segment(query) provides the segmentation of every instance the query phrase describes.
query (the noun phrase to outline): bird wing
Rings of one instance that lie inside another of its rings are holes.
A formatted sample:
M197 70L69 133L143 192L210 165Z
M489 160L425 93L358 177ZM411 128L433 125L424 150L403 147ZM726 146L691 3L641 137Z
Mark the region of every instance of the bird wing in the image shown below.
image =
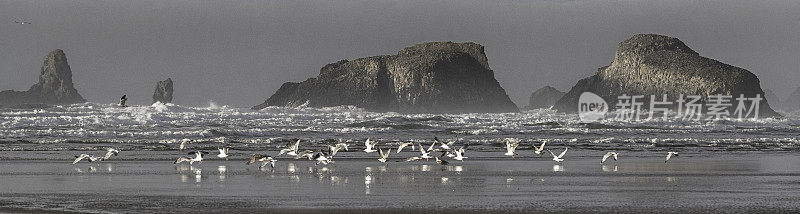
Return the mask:
M613 154L613 157L616 162L618 158L618 155L615 151Z
M671 153L668 153L666 157L665 162L669 160L673 154L674 153L669 152Z
M605 162L608 157L612 156L612 153L611 152L607 152L602 158L601 163Z
M72 164L75 164L85 158L89 156L85 154L82 154L78 156L75 156L76 158L73 162Z
M368 138L365 142L365 146L367 150L368 148L368 150L372 148L372 145L370 141L370 138Z
M547 150L551 155L552 157L556 157L556 156L551 150Z
M538 149L535 150L539 151L543 150L544 147L546 143L546 141L543 141L543 142Z
M565 153L567 152L568 148L567 146L563 152L559 154L558 158L562 158Z
M297 152L299 147L300 140L299 138L293 146L291 146L291 148L292 150L296 152Z
M400 145L399 146L396 152L396 153L400 153L404 148L410 145L414 146L413 145L413 143L404 143Z
M185 157L180 157L173 163L175 164L183 162L190 162L190 159Z

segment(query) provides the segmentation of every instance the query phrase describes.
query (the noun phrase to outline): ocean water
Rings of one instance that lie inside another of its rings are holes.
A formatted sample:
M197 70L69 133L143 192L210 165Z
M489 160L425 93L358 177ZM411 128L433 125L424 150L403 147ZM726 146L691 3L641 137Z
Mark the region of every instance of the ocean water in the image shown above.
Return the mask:
M111 104L83 103L40 110L0 109L0 142L2 151L34 151L101 150L112 145L123 150L152 151L175 150L182 139L193 139L192 149L212 149L225 145L237 150L270 151L276 150L297 139L302 139L304 149L322 149L326 145L342 140L357 148L363 147L363 140L370 138L388 147L411 141L429 145L435 136L445 139L459 139L459 144L469 145L472 151L502 151L505 138L518 138L524 140L520 150L530 149L527 144L545 141L552 146L591 150L654 151L678 150L685 151L800 151L800 114L786 113L787 117L743 120L697 121L618 121L610 120L592 123L582 123L576 115L569 115L545 109L525 111L520 113L472 114L418 114L376 113L350 106L323 108L300 108L270 107L259 111L211 104L207 107L190 107L157 103L150 106L117 107Z

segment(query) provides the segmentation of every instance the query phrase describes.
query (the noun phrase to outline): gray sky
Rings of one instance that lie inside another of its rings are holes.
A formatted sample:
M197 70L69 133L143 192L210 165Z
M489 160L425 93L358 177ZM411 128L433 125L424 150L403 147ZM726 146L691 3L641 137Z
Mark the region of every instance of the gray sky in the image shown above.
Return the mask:
M800 1L752 1L736 0L714 1L584 1L578 0L504 1L249 1L62 1L2 0L0 6L0 89L27 90L37 79L42 57L57 47L66 51L77 90L92 102L114 103L122 93L129 95L131 104L149 104L156 81L172 77L175 82L175 104L207 107L209 100L232 106L251 106L261 103L286 81L301 81L317 75L322 66L340 60L395 53L404 47L427 41L473 41L485 45L490 65L500 83L519 107L527 104L527 96L534 90L548 84L566 91L579 80L594 73L597 68L610 63L618 43L636 33L656 33L676 37L704 56L750 70L759 76L763 87L774 90L782 99L800 84ZM32 25L17 25L12 22L18 19L30 21Z

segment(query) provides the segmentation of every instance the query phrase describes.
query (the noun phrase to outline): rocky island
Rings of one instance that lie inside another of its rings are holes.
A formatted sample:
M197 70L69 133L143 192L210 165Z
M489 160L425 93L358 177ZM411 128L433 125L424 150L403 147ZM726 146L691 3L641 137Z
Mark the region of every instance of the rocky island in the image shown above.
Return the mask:
M0 92L0 106L10 107L24 104L30 106L38 106L34 104L65 104L82 103L87 101L77 92L72 81L72 72L68 63L64 52L60 49L56 49L44 57L44 61L40 71L39 82L30 87L28 91L18 91L8 90Z
M670 100L676 100L680 94L691 95L700 95L706 98L711 95L720 94L727 94L736 97L742 94L750 98L755 97L757 93L763 98L764 94L757 76L747 70L723 63L716 60L701 56L678 39L662 35L648 34L638 34L620 43L616 52L613 62L608 66L599 68L595 75L581 80L555 104L554 109L570 113L577 111L579 96L584 92L593 92L609 102L611 108L617 103L611 103L621 95L646 95L645 103L649 103L649 95L659 96L666 93ZM761 101L759 112L761 117L780 116L772 109L767 101Z
M173 99L173 82L170 77L167 79L162 81L158 81L156 84L154 93L152 97L153 98L152 103L160 102L163 103L171 103Z
M476 43L430 42L415 45L402 49L395 55L386 55L363 58L350 61L344 60L324 66L321 70L319 76L302 82L287 82L262 104L252 107L257 110L270 106L301 106L320 107L350 105L378 112L429 113L518 112L518 109L494 77L494 72L490 69L484 47Z
M531 94L529 98L529 105L524 108L528 109L533 109L550 108L566 93L554 88L550 86L545 86L545 87L538 89Z

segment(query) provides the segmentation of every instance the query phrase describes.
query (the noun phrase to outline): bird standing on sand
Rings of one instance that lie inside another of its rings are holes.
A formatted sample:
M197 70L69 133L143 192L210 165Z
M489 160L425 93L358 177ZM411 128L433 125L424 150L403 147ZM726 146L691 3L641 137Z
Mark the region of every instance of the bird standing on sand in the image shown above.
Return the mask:
M258 161L262 162L259 168L263 168L266 164L270 164L273 169L274 169L276 160L271 157L271 156L259 154L254 154L251 158L246 164L249 165L257 161Z
M670 160L671 157L674 156L678 156L678 152L668 152L667 157L666 155L665 163Z
M608 159L606 158L613 157L614 160L617 161L618 157L616 152L608 152L602 157L601 162L602 163L603 163Z

